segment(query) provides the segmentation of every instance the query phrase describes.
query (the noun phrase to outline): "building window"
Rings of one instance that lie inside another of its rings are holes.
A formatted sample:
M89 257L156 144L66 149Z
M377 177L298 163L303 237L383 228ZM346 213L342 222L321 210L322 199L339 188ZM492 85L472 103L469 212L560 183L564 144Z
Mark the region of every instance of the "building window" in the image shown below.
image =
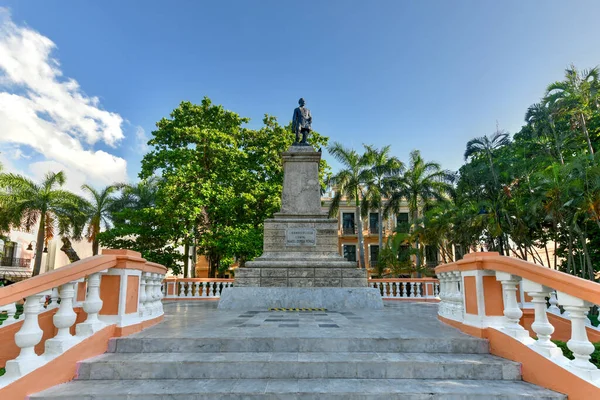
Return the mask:
M461 245L455 244L454 247L455 257L455 261L461 260L463 258L464 254L463 250Z
M353 213L343 213L342 216L342 226L343 234L354 234L356 233L355 228L355 214Z
M403 233L409 233L410 227L409 221L409 217L408 213L398 213L396 217L397 221L397 225L396 228L398 232Z
M370 233L373 234L378 234L379 232L379 214L377 213L370 213L369 216L369 225Z
M370 252L369 256L370 262L370 266L371 268L375 268L377 266L379 250L379 246L377 245L370 245L369 248L369 252Z
M438 265L438 250L437 246L433 246L427 245L425 247L425 251L426 265L429 267L434 267Z
M343 245L343 254L344 258L348 261L356 262L356 245Z
M401 245L398 254L398 260L402 262L409 262L410 260L410 246L408 245Z

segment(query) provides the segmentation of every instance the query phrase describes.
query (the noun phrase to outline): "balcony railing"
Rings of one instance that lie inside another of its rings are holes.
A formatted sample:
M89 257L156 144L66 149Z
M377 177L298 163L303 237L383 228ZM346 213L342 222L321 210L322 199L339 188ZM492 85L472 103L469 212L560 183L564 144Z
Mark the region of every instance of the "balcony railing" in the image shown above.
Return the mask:
M356 234L356 230L355 227L343 227L342 230L343 234L346 235L354 235Z
M394 278L392 279L369 279L369 286L375 288L379 289L383 299L404 299L414 301L439 301L440 286L438 279L428 278L413 279L409 278Z
M204 300L217 299L221 297L222 291L226 288L234 286L234 279L189 278L167 278L162 283L165 300ZM395 278L391 279L368 279L368 286L379 289L383 299L402 299L414 301L438 301L439 289L439 280L430 278L411 279L407 278Z
M4 257L0 259L0 266L11 266L16 267L29 268L31 265L31 259L29 258L20 258Z

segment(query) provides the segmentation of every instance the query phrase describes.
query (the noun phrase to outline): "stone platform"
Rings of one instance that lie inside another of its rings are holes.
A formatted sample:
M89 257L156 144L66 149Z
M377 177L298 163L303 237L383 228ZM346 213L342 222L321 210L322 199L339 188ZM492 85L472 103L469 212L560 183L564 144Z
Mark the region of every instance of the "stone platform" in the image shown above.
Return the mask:
M243 310L251 308L261 309L280 308L325 308L329 310L383 309L383 303L379 289L371 288L326 287L322 288L261 287L252 287L236 288L224 288L218 306L219 310Z

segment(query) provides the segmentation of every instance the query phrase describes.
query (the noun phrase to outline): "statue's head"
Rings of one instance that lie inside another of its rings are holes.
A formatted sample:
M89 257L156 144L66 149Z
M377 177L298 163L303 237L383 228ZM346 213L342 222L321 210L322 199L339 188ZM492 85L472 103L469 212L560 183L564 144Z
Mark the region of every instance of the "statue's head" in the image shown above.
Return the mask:
M305 105L305 100L302 98L300 98L298 102L301 107Z

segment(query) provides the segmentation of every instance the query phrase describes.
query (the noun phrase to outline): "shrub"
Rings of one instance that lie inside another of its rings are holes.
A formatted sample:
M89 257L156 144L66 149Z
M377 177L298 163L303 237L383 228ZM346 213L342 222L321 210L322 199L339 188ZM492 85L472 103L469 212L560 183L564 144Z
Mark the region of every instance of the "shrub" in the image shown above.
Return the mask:
M572 351L568 349L566 342L556 340L552 340L562 351L565 356L569 359L574 359ZM600 368L600 342L594 344L595 349L591 356L591 360L590 358L591 363L595 365Z

